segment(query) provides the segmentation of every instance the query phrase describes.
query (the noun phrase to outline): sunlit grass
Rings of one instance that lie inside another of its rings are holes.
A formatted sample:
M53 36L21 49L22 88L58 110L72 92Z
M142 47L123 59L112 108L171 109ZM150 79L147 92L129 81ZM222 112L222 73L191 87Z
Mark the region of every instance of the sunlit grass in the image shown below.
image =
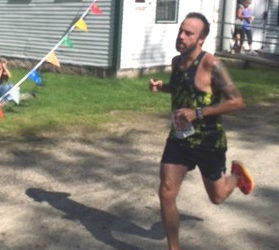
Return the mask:
M21 85L21 92L31 92L36 93L36 98L21 102L20 105L10 104L3 107L4 117L0 122L0 135L32 134L47 130L62 130L68 126L83 126L89 128L97 127L108 122L115 122L121 119L133 119L133 116L140 113L157 114L169 112L170 99L169 95L158 93L150 93L148 89L148 80L150 76L141 77L136 79L114 79L110 78L102 79L90 76L58 74L59 73L45 73L40 73L43 82L42 86L36 86L32 81L28 80ZM233 78L242 93L245 100L248 105L253 105L263 101L271 101L279 97L279 73L274 71L244 70L234 69L230 69ZM27 71L16 69L12 69L13 77L12 79L15 84ZM152 76L168 82L169 73L159 73Z

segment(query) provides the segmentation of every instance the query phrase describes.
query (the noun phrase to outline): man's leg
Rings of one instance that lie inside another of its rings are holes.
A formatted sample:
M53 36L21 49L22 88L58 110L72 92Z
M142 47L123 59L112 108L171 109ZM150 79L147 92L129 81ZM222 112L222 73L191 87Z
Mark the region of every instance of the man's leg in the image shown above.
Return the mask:
M244 52L244 50L243 46L245 38L245 34L244 29L241 29L240 34L240 53L243 52Z
M235 187L237 187L238 178L237 176L233 174L229 176L226 176L223 172L221 176L218 180L214 181L204 177L203 178L204 185L210 199L214 204L221 204L224 200L230 196L233 191Z
M182 165L168 164L162 164L161 167L160 177L161 181L159 190L159 194L161 206L161 212L166 234L168 240L169 250L180 250L179 243L179 232L178 234L179 226L179 217L178 210L176 204L176 198L178 194L181 184L187 172L187 167Z
M214 204L218 204L222 203L225 199L229 197L233 191L236 186L246 195L252 192L254 188L254 181L251 175L248 170L243 164L242 162L237 161L233 161L232 164L231 176L226 176L223 171L220 178L216 180L211 180L203 176L203 179L205 187L210 199Z

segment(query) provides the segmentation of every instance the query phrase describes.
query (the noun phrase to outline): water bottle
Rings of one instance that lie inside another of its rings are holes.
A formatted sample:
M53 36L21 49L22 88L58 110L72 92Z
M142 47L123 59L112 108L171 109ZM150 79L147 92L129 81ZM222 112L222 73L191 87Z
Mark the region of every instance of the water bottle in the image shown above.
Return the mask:
M172 114L172 122L175 130L175 134L176 138L181 139L187 138L195 133L195 130L193 124L186 121L182 118L177 118L173 112Z

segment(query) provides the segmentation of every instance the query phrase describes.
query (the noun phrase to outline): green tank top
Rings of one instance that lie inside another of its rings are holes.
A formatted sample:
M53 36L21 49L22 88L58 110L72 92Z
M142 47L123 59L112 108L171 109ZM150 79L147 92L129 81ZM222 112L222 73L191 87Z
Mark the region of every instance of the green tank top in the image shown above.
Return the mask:
M194 81L198 67L205 53L206 52L201 52L188 69L182 72L179 67L179 60L175 64L170 78L171 96L172 111L182 108L188 108L195 109L198 107L210 106L220 102L221 98L221 92L204 92L196 88ZM194 135L181 139L192 148L200 148L209 151L226 150L227 144L225 133L223 128L221 116L209 116L201 120L195 120L193 124L195 131ZM173 124L169 134L169 138L176 138Z

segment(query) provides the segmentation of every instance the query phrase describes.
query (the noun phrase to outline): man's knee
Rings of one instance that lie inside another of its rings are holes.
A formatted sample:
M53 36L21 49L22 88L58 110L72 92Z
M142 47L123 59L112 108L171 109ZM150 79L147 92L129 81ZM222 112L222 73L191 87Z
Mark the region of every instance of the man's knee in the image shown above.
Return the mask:
M220 195L216 194L212 195L209 195L209 198L212 203L216 205L219 205L226 199Z
M159 193L159 197L161 202L167 202L175 200L176 197L178 192L175 187L167 183L162 183L160 184Z

